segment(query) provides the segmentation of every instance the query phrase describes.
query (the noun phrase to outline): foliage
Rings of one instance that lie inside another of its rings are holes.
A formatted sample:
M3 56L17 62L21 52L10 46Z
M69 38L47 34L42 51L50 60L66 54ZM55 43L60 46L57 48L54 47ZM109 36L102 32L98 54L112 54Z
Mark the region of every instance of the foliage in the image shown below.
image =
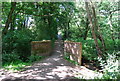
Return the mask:
M29 57L28 58L27 62L32 62L39 61L44 58L43 56L33 55L32 55Z
M6 53L2 55L2 59L3 65L6 64L15 63L17 60L17 62L21 62L23 60L18 59L21 57L19 56L15 53L10 53L8 54Z
M18 63L16 60L16 63L12 63L12 62L9 64L5 64L3 67L8 70L15 71L21 71L25 66L30 65L32 64L24 62L20 61L22 62L18 61Z
M30 56L31 45L30 44L33 39L31 38L33 38L31 34L31 31L26 29L23 30L19 31L17 31L17 30L13 32L9 32L6 36L3 37L3 52L8 53L15 52L19 55L22 60L26 60L28 56Z
M120 58L117 57L115 53L111 54L108 54L108 56L106 62L100 58L97 59L100 61L100 67L101 65L104 73L103 78L106 79L117 79L118 74L119 76L119 71L120 67L118 63Z
M94 41L92 39L84 40L81 38L75 39L77 38L72 38L74 39L69 39L69 40L77 42L81 42L82 44L82 57L87 60L92 61L96 61L97 59L97 54L95 53L97 53L95 49Z
M21 67L24 62L29 61L27 62L32 62L42 58L43 57L31 56L31 41L35 40L39 41L44 40L52 40L52 47L54 47L54 42L57 38L57 33L60 31L62 33L64 41L65 40L70 40L83 43L82 44L82 57L87 60L96 62L99 67L99 64L97 63L98 59L97 50L96 51L95 41L93 40L92 31L90 23L85 6L85 2L66 2L62 3L62 2L57 3L47 2L36 2L32 3L26 2L25 3L19 2L16 3L16 7L13 7L12 2L3 2L2 5L2 23L3 27L0 29L6 30L2 37L2 43L3 59L3 63L8 65L11 64L14 68L14 63L16 63L15 67L17 67L17 63L18 63L18 67ZM107 58L103 60L105 60L107 64L104 65L104 70L105 72L110 70L110 60L112 63L114 67L114 63L113 60L116 64L116 59L114 60L114 59L110 57L113 52L113 51L118 52L119 50L120 43L119 38L120 40L119 34L120 36L118 21L118 13L120 9L118 9L118 2L113 2L103 1L101 2L93 2L92 6L95 6L96 15L92 16L93 18L96 16L97 21L96 25L98 26L98 32L96 29L95 31L98 43L98 47L103 51L106 52L102 54L102 55ZM110 78L115 78L116 73L111 73L107 72L105 76L105 77ZM104 51L102 45L101 41L101 37L97 36L98 34L102 34L101 35L104 40L105 45L106 47ZM117 52L116 54L112 56L115 58L119 57L120 56ZM90 10L92 10L91 5L90 3L88 6ZM94 11L91 11L90 15L94 15L91 13ZM69 60L68 56L65 58ZM93 24L95 24L96 23L94 21Z
M19 55L15 53L11 53L9 54L3 54L2 60L3 62L3 67L8 70L19 71L17 70L22 70L25 66L30 65L34 62L42 60L44 57L43 56L33 55L29 56L27 60L26 61L25 63L23 60L21 60Z
M86 39L88 40L83 40L82 38L76 39L77 38L73 39L69 39L69 40L77 42L81 42L82 44L82 60L83 58L82 62L86 62L84 61L90 62L94 62L96 67L101 67L101 64L105 64L100 62L102 61L99 61L95 47L94 42L92 39L88 38ZM120 57L119 56L119 51L118 47L119 45L113 48L114 44L115 43L111 40L108 40L106 41L110 41L106 43L107 48L106 46L107 50L108 51L106 51L108 55L105 56L107 59L103 61L107 62L106 61L109 63L108 60L109 59L110 61L110 53L112 54L112 52L115 52L113 56L111 56L112 57L116 58L114 59L113 60L116 61L114 60ZM115 40L117 44L119 43L118 39ZM113 63L114 66L114 62L113 62L111 58L111 60ZM119 64L117 63L116 63L117 65ZM115 74L117 74L116 72Z

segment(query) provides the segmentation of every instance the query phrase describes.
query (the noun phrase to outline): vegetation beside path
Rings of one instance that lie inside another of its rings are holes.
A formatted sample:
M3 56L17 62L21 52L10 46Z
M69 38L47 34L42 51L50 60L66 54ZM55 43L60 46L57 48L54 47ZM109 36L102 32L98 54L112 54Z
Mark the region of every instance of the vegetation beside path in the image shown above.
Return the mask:
M82 43L82 61L83 65L89 68L91 66L96 68L105 75L102 77L105 79L114 79L119 78L119 71L120 67L118 63L119 63L120 57L120 48L119 50L120 44L120 36L119 38L120 32L118 17L118 14L120 10L119 6L120 2L119 1L115 2L113 2L102 0L104 1L98 2L89 1L87 2L54 2L56 3L50 2L30 2L32 3L26 2L2 2L2 18L1 22L2 26L0 29L2 32L2 39L0 39L0 50L2 50L2 55L3 67L8 69L12 69L19 70L25 66L30 64L35 61L42 59L44 57L38 56L31 56L31 43L32 41L53 40L51 41L57 40L57 36L61 34L62 40L67 40L71 41L80 42ZM54 46L54 43L52 43L52 46Z

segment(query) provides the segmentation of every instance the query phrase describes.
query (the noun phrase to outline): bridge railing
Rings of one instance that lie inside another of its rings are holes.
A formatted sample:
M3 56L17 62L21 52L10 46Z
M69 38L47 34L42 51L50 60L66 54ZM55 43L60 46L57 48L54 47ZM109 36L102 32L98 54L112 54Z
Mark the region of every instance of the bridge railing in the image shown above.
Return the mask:
M31 44L31 54L34 54L42 56L49 56L52 50L51 47L52 49L51 41L50 40L47 40L43 41L32 41Z
M70 58L70 60L72 60L76 62L80 65L81 65L82 51L82 43L78 42L66 41L64 41L64 54Z

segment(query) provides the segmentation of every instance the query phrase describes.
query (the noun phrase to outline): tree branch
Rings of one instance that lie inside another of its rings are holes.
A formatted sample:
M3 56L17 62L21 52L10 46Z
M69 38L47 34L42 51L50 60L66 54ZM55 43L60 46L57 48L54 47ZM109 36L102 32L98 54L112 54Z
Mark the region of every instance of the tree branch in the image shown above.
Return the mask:
M39 17L44 16L44 17L47 16L53 16L53 14L45 15L41 15L31 14L22 12L18 12L20 13L29 15L36 16L41 16Z
M112 12L120 11L120 9L116 9L109 12L110 13L114 13Z

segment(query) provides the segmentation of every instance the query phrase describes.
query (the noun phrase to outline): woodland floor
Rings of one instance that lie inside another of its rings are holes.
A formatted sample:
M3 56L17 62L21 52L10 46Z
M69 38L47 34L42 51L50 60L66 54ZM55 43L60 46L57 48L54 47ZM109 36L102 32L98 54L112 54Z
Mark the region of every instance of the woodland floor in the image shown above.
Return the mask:
M16 72L12 72L6 71L3 69L0 70L0 80L5 81L60 81L66 79L68 79L64 81L67 81L72 81L69 79L72 79L76 77L82 77L86 79L93 79L95 77L100 75L99 73L89 69L84 66L76 66L73 64L69 62L63 58L63 53L62 42L60 41L56 41L55 43L55 47L53 52L52 55L46 58L39 62L34 63L32 66L29 66L25 67L23 71Z

